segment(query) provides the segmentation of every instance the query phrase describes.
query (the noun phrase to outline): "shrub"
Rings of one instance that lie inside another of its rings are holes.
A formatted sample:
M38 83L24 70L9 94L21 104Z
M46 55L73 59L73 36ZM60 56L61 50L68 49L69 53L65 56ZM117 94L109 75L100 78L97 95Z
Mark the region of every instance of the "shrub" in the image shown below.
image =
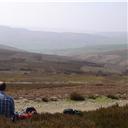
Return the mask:
M47 97L43 97L42 100L44 102L49 102L49 98Z
M74 92L70 94L70 98L71 100L80 101L84 101L85 100L84 96L81 95L81 94Z
M113 99L120 99L116 96L112 95L108 95L107 97Z

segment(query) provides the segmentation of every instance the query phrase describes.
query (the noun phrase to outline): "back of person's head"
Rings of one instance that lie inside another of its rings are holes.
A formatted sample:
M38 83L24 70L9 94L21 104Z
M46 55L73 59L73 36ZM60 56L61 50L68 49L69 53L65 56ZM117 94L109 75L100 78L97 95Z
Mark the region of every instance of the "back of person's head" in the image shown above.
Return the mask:
M0 82L0 91L5 91L6 87L6 83L1 81Z

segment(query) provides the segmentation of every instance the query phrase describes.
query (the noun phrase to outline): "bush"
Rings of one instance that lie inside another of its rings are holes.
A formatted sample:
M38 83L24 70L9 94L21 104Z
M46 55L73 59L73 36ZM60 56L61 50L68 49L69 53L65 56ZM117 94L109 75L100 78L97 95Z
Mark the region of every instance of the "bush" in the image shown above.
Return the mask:
M49 98L47 97L43 97L42 100L44 102L49 102Z
M108 95L107 97L113 99L118 99L116 100L120 99L116 96L112 95Z
M74 92L72 94L71 92L70 98L71 100L80 101L84 101L85 100L84 96L81 95L81 94Z

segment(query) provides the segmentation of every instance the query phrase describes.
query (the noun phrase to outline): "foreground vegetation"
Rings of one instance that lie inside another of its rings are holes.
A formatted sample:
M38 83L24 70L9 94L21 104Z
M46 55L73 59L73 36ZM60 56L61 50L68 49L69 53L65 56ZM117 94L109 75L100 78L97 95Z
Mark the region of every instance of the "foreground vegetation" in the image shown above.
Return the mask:
M47 113L38 115L34 117L30 120L24 120L13 123L7 119L1 117L0 120L0 124L1 128L128 128L128 106L120 107L117 105L107 108L100 108L99 110L87 112L83 112L83 115L65 115L60 113L52 114Z

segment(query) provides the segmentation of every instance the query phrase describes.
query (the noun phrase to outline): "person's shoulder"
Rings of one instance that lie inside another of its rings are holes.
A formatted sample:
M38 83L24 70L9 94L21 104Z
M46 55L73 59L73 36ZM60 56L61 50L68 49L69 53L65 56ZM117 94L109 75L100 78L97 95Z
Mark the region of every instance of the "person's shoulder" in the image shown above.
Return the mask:
M6 99L13 100L13 97L12 97L8 95L6 95Z
M6 94L0 91L0 99L4 99L5 95Z

